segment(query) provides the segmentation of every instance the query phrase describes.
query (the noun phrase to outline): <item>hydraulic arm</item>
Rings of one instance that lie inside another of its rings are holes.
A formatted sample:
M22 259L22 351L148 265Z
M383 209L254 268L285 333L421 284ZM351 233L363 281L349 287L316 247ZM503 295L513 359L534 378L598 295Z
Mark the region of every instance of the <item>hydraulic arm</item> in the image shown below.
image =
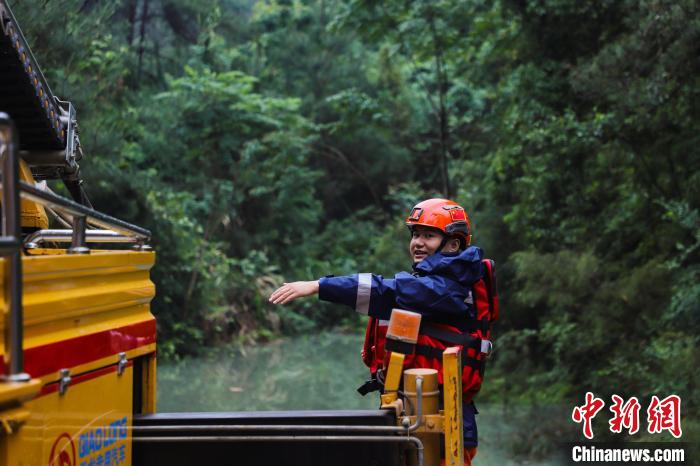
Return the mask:
M20 154L29 165L36 180L53 179L62 179L76 202L89 206L89 202L80 186L80 175L78 163L82 156L82 152L78 135L75 109L71 103L59 100L52 92L6 0L0 0L0 108L12 117L18 129Z

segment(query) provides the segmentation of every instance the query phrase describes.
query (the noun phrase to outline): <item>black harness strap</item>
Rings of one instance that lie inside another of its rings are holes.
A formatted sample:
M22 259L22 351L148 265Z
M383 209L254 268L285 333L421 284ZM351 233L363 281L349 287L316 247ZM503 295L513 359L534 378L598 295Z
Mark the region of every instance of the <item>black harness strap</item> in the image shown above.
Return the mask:
M385 350L387 351L396 352L407 355L409 354L413 354L414 350L415 344L398 340L391 338L387 338L385 344Z
M465 346L463 347L474 349L479 352L481 349L481 339L464 333L457 333L432 325L423 325L420 330L420 334L432 337L448 343Z
M486 318L484 318L480 320L481 325L481 329L482 335L487 336L489 335L488 331L489 332L491 324L490 320Z
M443 350L434 347L423 345L416 345L415 354L429 358L442 360ZM462 367L470 367L478 371L483 374L485 365L484 361L462 354L461 361Z
M489 319L485 317L479 320L475 319L470 319L468 325L466 329L466 333L472 333L484 328L484 326L488 327L489 323Z

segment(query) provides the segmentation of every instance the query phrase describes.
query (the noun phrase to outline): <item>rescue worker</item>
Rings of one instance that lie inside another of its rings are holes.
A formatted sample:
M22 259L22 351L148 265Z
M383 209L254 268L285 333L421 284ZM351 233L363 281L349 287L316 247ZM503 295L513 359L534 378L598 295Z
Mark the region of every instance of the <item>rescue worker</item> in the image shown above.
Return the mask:
M445 199L430 199L419 203L412 209L406 223L411 233L408 250L413 262L413 273L401 272L389 279L378 275L363 273L346 276L328 276L312 281L301 281L285 283L271 294L269 301L274 304L285 304L295 299L318 294L319 299L350 306L360 313L370 316L370 327L373 319L377 324L388 321L393 307L421 313L423 323L433 323L467 334L473 331L477 316L473 284L483 278L482 249L471 245L471 225L465 210L455 202ZM469 465L476 454L477 440L476 409L471 398L473 394L466 385L463 408L464 430L465 464ZM378 345L382 354L373 356L374 365L383 358L383 342L370 341L371 351L377 351ZM442 361L429 365L423 357L422 362L411 367L434 367ZM466 348L463 352L463 358L467 357ZM378 340L377 334L371 337Z

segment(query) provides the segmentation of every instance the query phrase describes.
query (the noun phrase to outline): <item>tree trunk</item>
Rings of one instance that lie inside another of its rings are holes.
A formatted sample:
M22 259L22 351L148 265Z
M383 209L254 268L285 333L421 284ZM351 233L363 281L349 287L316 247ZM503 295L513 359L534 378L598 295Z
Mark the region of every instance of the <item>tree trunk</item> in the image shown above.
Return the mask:
M154 48L156 64L156 70L157 78L159 82L163 82L163 74L160 53L160 44L158 40L154 40Z
M135 31L136 24L137 0L130 0L130 1L127 7L127 13L129 24L129 30L127 39L127 43L130 48L133 43Z
M136 86L138 87L141 81L142 76L143 58L144 53L145 49L145 43L146 25L148 21L149 9L149 0L143 0L142 10L141 17L140 34L138 54L137 78L137 82Z
M439 103L439 123L440 145L440 157L439 164L441 171L442 191L447 198L451 198L452 196L447 163L448 155L448 143L449 135L448 116L446 106L446 95L448 88L448 84L447 75L444 66L442 45L439 39L435 23L434 17L430 16L430 24L434 47L435 67L436 80L438 89Z

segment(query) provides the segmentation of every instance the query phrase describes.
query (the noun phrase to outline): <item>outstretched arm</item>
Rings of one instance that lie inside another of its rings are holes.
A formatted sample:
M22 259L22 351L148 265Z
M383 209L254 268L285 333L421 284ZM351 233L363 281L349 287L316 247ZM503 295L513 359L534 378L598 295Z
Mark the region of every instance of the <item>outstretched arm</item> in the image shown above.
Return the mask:
M425 316L435 314L451 314L464 315L467 307L464 301L466 296L460 288L454 289L450 281L442 277L417 277L402 271L392 279L385 279L379 275L364 273L338 277L328 276L316 281L301 281L285 283L271 294L268 301L273 304L286 304L298 298L316 295L322 300L345 305L353 308L359 313L386 320L390 318L391 310L395 307L421 313Z
M298 298L310 296L318 293L319 287L319 281L296 281L298 282L285 283L271 294L269 298L269 302L275 304L285 304Z
M394 294L394 280L367 273L336 277L332 276L326 276L317 281L302 281L285 283L271 294L268 301L273 304L285 304L299 298L317 294L321 300L349 306L356 309L361 314L368 314L371 306L373 315L383 319L388 319L392 308L395 307Z

